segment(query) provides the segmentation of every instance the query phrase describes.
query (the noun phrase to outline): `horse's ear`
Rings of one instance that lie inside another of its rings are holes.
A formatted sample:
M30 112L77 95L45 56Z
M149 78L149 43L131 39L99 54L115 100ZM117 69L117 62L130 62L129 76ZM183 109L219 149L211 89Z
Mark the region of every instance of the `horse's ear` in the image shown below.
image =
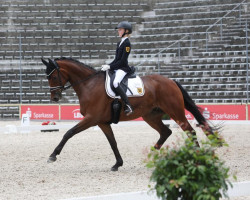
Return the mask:
M54 68L59 69L59 67L57 63L55 62L57 61L54 61L49 58L48 61L49 59L49 64L54 67Z
M50 58L48 59L50 64L53 66L54 66L54 63L53 62Z
M49 64L46 60L45 61L42 57L41 60L42 61L44 65L49 66Z
M54 67L54 68L59 69L59 68L56 62L52 60L49 58L48 61L49 59L49 64Z

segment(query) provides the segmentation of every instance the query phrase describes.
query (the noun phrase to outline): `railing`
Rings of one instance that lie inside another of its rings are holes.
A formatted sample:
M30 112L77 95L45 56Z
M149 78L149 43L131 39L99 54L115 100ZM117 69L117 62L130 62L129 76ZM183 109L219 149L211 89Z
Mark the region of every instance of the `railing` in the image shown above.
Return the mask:
M160 72L160 56L162 53L163 52L167 50L173 46L177 44L178 44L178 59L180 63L181 52L181 48L180 43L185 39L188 37L190 37L190 54L193 55L192 51L193 39L193 33L189 33L191 34L187 34L178 40L174 42L165 48L161 50L157 53L152 56L153 57L158 57L158 72ZM241 5L247 1L245 0L242 1L242 2L236 5L233 9L229 11L223 16L219 19L213 24L206 29L206 50L207 52L208 44L208 36L209 32L208 31L215 26L220 22L220 34L222 40L223 32L222 28L223 28L222 20L226 18L227 16L238 8L239 8L238 13L239 11L239 15L240 25L241 23ZM146 62L148 61L146 60L137 65L135 67L140 66Z
M180 51L180 42L184 40L185 38L189 37L191 38L190 41L191 50L192 52L192 34L188 34L184 36L180 39L174 42L165 48L161 50L157 53L152 56L153 57L159 56L158 57L158 73L160 70L160 56L162 53L163 52L167 50L173 46L177 44L178 44L178 53L179 63L180 61L181 54ZM146 62L148 61L146 60L140 63L141 64L136 65L136 67L140 66Z
M242 20L241 15L242 7L241 7L246 1L247 0L243 0L241 3L237 4L234 8L229 11L223 16L220 18L214 23L207 28L205 33L206 35L206 53L208 50L208 43L209 39L208 34L210 33L209 30L210 30L214 27L219 25L217 24L220 23L220 38L222 41L223 33L223 20L230 14L235 11L238 11L239 13L239 18L238 16L239 22L239 24L242 24ZM190 37L190 45L191 55L192 53L192 48L193 38L192 38L194 34L190 33L192 34L186 34L185 36L171 44L165 48L161 50L152 57L154 57L158 56L158 74L160 71L160 56L162 52L168 50L168 49L176 44L178 44L178 51L179 63L180 61L180 54L181 50L180 43L185 39L188 37ZM245 23L246 39L246 69L247 73L246 77L247 81L246 85L247 95L247 105L249 101L249 69L248 50L248 33L249 29L248 28L248 24L247 19ZM139 66L146 62L146 60L137 65L138 66Z
M192 33L188 34L187 34L180 39L176 41L152 56L153 57L159 56L158 57L158 72L160 72L160 57L161 53L167 50L171 47L175 45L176 44L178 44L178 59L180 63L181 49L180 43L188 37L190 37L190 47L191 55L193 55L192 53L193 35ZM241 5L247 1L245 0L242 1L242 2L236 5L233 9L229 11L223 16L219 19L213 24L206 29L206 50L207 52L208 40L208 31L220 22L221 22L220 26L220 30L221 40L222 38L223 33L222 28L222 20L239 7L239 15L240 25L241 23ZM148 61L146 60L137 65L135 66L140 66L146 62Z
M223 33L222 24L222 20L226 17L231 13L237 9L239 7L240 7L239 9L239 13L240 25L241 23L241 6L244 2L245 3L246 0L243 0L242 2L236 5L233 9L229 11L223 16L219 19L213 24L206 29L206 53L208 49L208 31L212 28L217 24L220 22L220 31L221 41L222 39Z

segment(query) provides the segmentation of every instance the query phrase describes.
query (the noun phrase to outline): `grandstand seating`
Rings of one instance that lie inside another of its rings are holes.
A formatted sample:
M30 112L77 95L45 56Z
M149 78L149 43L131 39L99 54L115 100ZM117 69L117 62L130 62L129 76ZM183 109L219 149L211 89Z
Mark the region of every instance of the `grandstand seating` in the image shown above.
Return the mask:
M54 0L42 1L35 0L31 2L27 0L19 1L15 0L11 1L3 0L0 9L0 104L35 103L50 103L48 85L44 72L44 67L40 61L40 57L55 58L63 56L74 58L98 68L103 63L111 61L114 57L116 43L119 39L113 29L120 20L128 20L133 23L134 33L131 37L132 51L129 61L132 65L142 64L136 67L139 75L159 73L180 82L190 93L197 103L241 103L246 101L246 70L245 19L250 20L249 5L247 1L241 6L208 31L209 37L208 47L206 50L206 29L239 4L238 0L169 0L151 1L143 0L137 1L129 0L125 2L120 0L116 1L111 0L101 1L74 0L70 2L63 0L59 2ZM0 118L7 117L18 117L18 110L15 106L5 106L0 106ZM64 92L62 103L78 103L75 92L71 89ZM22 46L22 91L20 91L19 50L20 35ZM162 54L158 58L157 53L162 50ZM180 43L176 42L185 36ZM168 45L173 45L165 50ZM22 94L22 102L19 101ZM220 28L222 26L222 37Z
M137 3L131 0L126 2L121 1L116 3L112 1L100 1L103 3L84 1L79 1L75 0L72 4L65 1L50 1L50 3L42 3L39 1L21 1L4 1L1 6L0 11L1 15L0 20L0 38L2 42L0 44L1 49L0 56L4 59L15 59L19 58L19 51L18 47L20 34L22 39L23 55L24 59L39 59L42 55L45 57L51 57L70 56L78 59L99 58L105 58L105 52L114 47L116 35L114 28L120 20L125 19L131 21L134 25L142 20L140 16L142 12L148 9L147 1L141 1ZM106 46L103 51L99 50L102 46Z
M163 74L182 83L187 90L191 90L190 95L194 98L197 103L242 103L246 102L246 84L247 80L246 75L246 39L244 29L245 31L245 19L250 19L248 14L243 14L240 18L236 18L235 14L231 19L227 18L223 23L222 38L218 29L208 44L208 52L205 47L205 43L200 40L199 39L203 37L198 38L199 42L199 48L196 49L192 56L183 57L172 59L172 63L179 63L178 67L172 67L172 71L168 69L164 63L161 63L161 68L156 70L155 73L161 72ZM164 30L167 30L164 25L165 21L159 21L158 22L162 25ZM187 20L189 15L185 15L185 20ZM203 17L198 16L201 22ZM165 9L159 8L158 10L162 11ZM245 4L243 5L249 7L249 5ZM158 24L157 21L152 24ZM221 7L217 3L218 8ZM195 12L199 15L199 11ZM181 55L185 55L184 51Z

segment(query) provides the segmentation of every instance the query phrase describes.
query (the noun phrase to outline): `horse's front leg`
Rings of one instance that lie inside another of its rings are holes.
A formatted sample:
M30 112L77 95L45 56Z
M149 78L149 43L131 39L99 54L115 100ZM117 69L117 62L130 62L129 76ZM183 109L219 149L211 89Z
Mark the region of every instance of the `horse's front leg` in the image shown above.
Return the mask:
M72 128L66 132L66 133L63 137L61 141L50 156L47 162L50 163L51 163L57 160L56 156L59 155L67 141L76 134L94 125L93 122L94 121L90 119L92 118L85 117L84 119Z
M108 124L98 124L98 125L104 133L108 140L110 144L116 158L116 163L111 169L111 171L118 171L118 168L123 165L123 161L121 156L117 147L117 145L111 126Z

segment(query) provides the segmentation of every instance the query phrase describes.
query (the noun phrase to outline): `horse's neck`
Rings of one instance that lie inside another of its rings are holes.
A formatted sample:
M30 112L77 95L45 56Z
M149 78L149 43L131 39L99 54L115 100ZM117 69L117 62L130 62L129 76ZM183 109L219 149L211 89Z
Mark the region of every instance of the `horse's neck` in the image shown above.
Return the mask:
M87 67L82 67L84 66L79 65L76 63L68 62L67 64L63 66L63 67L70 78L71 85L72 84L74 84L74 82L78 81L78 82L83 80L87 78L93 74L95 73L95 72Z
M79 66L73 69L72 70L73 74L74 72L74 77L72 81L79 80L77 81L85 79L94 74L95 73L91 70L90 69Z
M87 81L91 76L95 74L95 72L87 67L82 66L77 64L78 63L72 63L70 62L66 64L68 65L64 65L65 70L66 70L69 77L69 81L73 88L79 97L83 91L84 93L84 88L86 87L82 87L83 84L87 84L88 81Z

